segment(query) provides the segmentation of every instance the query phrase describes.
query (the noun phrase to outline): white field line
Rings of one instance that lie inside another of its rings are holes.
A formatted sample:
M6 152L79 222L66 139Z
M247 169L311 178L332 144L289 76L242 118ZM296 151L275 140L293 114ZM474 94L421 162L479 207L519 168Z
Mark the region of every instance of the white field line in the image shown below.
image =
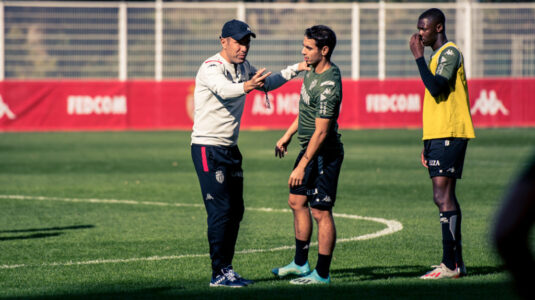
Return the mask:
M0 265L0 269L13 269L25 267L43 267L87 265L136 262L143 261L154 261L171 260L187 258L209 257L208 253L204 254L191 254L167 256L156 256L121 259L102 259L74 262L76 261L59 262L47 263L35 265L20 264L10 265ZM68 198L16 195L0 195L0 199L50 201L55 201L81 203L94 203L117 204L163 206L176 207L193 207L204 208L204 205L200 204L169 203L163 202L138 201L132 200L102 199L90 199ZM376 238L385 235L392 234L403 229L403 225L399 221L386 219L346 214L333 213L334 217L370 221L381 223L387 226L385 229L369 234L347 238L337 239L337 243L341 243ZM279 247L264 249L248 249L235 252L237 254L245 254L271 252L292 249L296 246L281 246ZM287 213L292 211L288 209L254 208L250 207L245 210L268 212L276 212ZM317 245L317 242L310 245Z

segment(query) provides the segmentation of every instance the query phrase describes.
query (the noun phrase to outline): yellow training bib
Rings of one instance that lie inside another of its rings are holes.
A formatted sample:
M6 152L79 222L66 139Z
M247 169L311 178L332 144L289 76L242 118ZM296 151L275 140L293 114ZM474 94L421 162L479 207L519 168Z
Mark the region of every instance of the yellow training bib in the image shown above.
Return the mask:
M475 138L474 130L470 112L470 107L467 84L465 75L463 58L457 46L453 42L448 42L436 51L433 55L429 64L429 68L434 76L438 71L439 76L444 67L451 67L451 64L457 63L450 77L448 78L450 85L448 94L442 94L435 98L430 93L426 87L425 92L423 108L423 140L454 137L459 138Z

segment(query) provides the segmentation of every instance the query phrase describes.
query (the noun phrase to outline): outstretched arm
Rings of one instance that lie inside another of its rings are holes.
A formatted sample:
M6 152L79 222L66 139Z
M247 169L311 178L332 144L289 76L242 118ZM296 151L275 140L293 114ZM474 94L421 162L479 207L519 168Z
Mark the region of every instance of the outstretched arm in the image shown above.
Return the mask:
M267 69L265 68L261 68L263 69L258 70L252 78L248 81L244 82L243 87L245 93L248 93L254 89L259 89L263 87L265 83L265 79L273 73L269 72L265 74L262 73Z
M298 75L302 71L306 71L311 69L308 66L305 61L300 62L300 63L289 66L277 73L271 75L271 76L267 77L265 81L265 85L263 91L270 91L275 89L281 86L290 80Z

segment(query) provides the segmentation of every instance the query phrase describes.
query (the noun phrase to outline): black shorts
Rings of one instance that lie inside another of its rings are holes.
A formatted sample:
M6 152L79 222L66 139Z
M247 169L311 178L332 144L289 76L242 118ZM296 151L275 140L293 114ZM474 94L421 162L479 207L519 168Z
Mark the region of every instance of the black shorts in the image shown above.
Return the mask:
M338 180L344 155L339 153L334 154L324 153L320 153L310 161L305 170L305 174L302 185L296 187L290 188L290 193L297 195L306 195L310 206L311 207L322 210L331 210L335 203ZM296 167L304 154L306 150L302 150L299 154L294 165L294 169Z
M443 176L461 179L468 139L462 138L441 138L437 139L424 140L424 157L427 162L430 177Z

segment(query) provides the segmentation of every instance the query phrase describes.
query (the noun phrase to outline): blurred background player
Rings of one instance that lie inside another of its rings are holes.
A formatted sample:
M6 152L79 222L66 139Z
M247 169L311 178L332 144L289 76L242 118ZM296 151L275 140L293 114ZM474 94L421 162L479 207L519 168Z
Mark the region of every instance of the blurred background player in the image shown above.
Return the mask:
M275 149L275 156L283 157L293 136L297 131L302 150L298 156L288 181L290 191L288 203L293 212L296 243L296 251L294 259L289 265L273 269L272 273L279 277L290 275L303 276L289 281L293 284L323 284L330 283L329 269L336 240L336 230L332 212L335 201L338 179L344 154L337 123L342 97L341 71L330 59L336 44L336 35L328 26L317 25L305 30L302 53L305 60L312 68L306 74L302 85L298 116L283 136L277 143ZM308 252L312 230L311 212L318 225L318 238L319 248L316 268L311 273L308 261Z
M208 235L212 265L212 278L209 286L244 287L253 281L244 279L233 270L232 264L239 227L244 211L242 157L237 145L241 117L243 112L246 94L255 89L272 90L282 85L297 75L299 71L307 69L306 62L290 66L278 73L271 75L271 71L263 75L265 69L256 70L246 59L249 50L251 37L256 37L247 24L236 19L224 23L220 39L222 51L204 61L197 74L194 96L194 121L191 139L191 153L200 184L203 198L207 213Z
M535 155L533 155L529 165L520 175L518 179L514 182L505 198L502 206L497 215L496 223L493 230L493 238L497 249L504 262L505 266L510 272L513 278L518 293L525 299L533 299L533 289L534 277L530 270L535 270L535 262L529 242L530 231L535 221Z
M419 32L411 36L410 43L410 48L413 54L425 87L425 92L423 108L423 135L424 147L421 157L422 164L428 169L433 184L433 199L439 210L440 221L442 230L443 248L443 256L440 265L434 266L432 270L419 278L429 279L456 278L467 274L462 255L461 232L461 222L462 218L461 209L455 193L457 179L461 178L468 139L475 138L471 116L467 85L462 54L455 44L447 40L444 13L438 9L434 8L426 11L419 16L417 27ZM425 46L431 47L433 51L428 67L423 56Z

